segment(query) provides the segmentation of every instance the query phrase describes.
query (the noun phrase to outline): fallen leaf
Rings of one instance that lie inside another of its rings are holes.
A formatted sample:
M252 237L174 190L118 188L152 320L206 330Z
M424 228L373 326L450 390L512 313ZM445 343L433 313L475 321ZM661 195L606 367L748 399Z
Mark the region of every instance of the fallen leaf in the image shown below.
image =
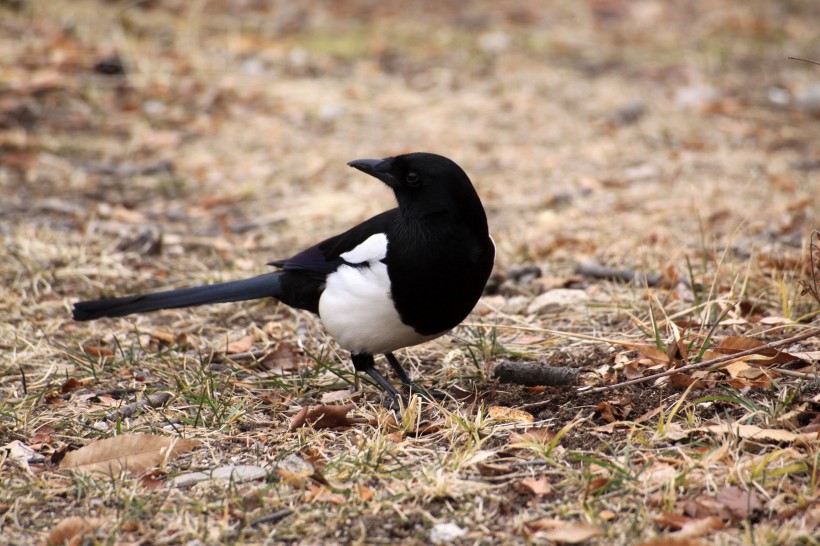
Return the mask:
M672 465L655 461L649 467L644 469L640 474L638 478L642 483L657 485L666 484L675 479L679 473Z
M687 523L694 520L691 518L686 516L665 511L661 511L660 513L651 517L654 523L660 526L675 530L679 530Z
M350 398L355 393L350 389L345 389L323 393L321 399L322 404L330 404L335 402L339 402Z
M306 498L306 502L325 504L333 504L340 505L346 502L344 495L332 492L323 486L314 486L309 489Z
M353 403L344 405L321 405L314 407L303 407L292 420L289 429L292 431L307 424L315 429L345 427L349 427L366 421L363 419L354 419L346 416L354 407Z
M84 346L83 349L85 353L91 356L98 358L106 357L110 357L114 354L112 350L108 348L99 346Z
M530 491L535 497L540 497L551 493L551 486L545 475L537 479L532 477L528 477L521 480L520 484Z
M510 445L514 447L522 445L533 444L545 445L552 441L556 435L552 430L546 427L534 427L522 433L511 433L509 440Z
M758 517L762 514L764 507L757 493L753 490L744 490L737 486L727 486L720 490L716 498L717 502L726 507L735 519L753 519Z
M74 378L70 378L64 382L60 389L60 394L66 394L73 391L78 389L84 386L84 383Z
M375 495L374 490L366 486L359 484L355 484L353 488L354 492L359 498L362 502L367 502L373 499Z
M710 517L716 517L722 521L724 519L729 519L730 515L726 507L707 494L699 494L693 498L687 499L684 504L684 512L687 516L698 519L702 519Z
M594 411L598 412L603 420L609 423L625 420L631 412L633 407L632 401L628 398L622 398L620 399L613 399L600 402L596 407Z
M494 420L500 422L525 423L533 423L534 419L533 415L523 410L513 408L498 406L490 406L487 410L489 417Z
M704 546L702 542L693 539L685 538L672 538L667 536L640 543L636 546Z
M67 543L74 544L79 544L84 543L83 537L91 534L98 528L105 524L106 520L102 518L69 517L63 520L51 529L47 538L47 545L52 546L63 545Z
M697 537L705 536L716 530L723 529L725 526L722 518L717 516L709 516L704 518L693 519L684 523L680 530L671 535L677 539L685 541L693 539ZM697 542L691 541L690 543L698 544ZM683 545L688 542L682 542Z
M228 354L232 354L245 353L250 351L253 346L255 339L255 335L249 335L237 341L230 343L226 346L225 353Z
M689 432L702 431L717 434L731 434L739 437L745 439L768 442L781 443L793 443L797 442L805 444L817 443L820 442L820 436L815 433L796 433L781 429L766 429L753 425L743 425L724 423L719 425L713 425L691 429Z
M281 342L275 349L264 356L259 362L267 369L279 373L289 372L299 369L304 359L297 349L290 343Z
M729 336L721 341L714 351L723 355L730 354L757 348L761 349L755 354L766 357L765 359L756 359L760 365L770 365L791 362L799 358L794 355L774 349L766 348L766 344L756 339L742 336Z
M561 543L574 544L585 542L595 537L602 535L603 531L598 527L594 525L586 523L565 523L564 525L549 529L539 532L539 537L543 538L547 540Z
M587 492L590 494L594 494L598 493L602 491L610 484L612 480L608 478L604 477L598 477L591 479L587 486Z
M118 473L123 469L138 473L164 462L199 445L199 440L180 439L172 437L143 434L123 434L115 437L95 441L77 450L67 453L60 463L60 468L89 472L102 472L113 475Z

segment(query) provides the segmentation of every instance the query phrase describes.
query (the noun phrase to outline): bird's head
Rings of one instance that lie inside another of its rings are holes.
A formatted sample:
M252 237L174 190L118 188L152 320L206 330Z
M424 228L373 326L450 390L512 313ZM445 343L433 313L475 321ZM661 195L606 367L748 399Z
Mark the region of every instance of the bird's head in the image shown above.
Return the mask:
M482 205L466 173L452 160L436 154L418 152L381 159L365 159L350 161L348 165L379 179L393 189L400 209L404 212L421 218L447 212L460 215L475 215L486 221Z

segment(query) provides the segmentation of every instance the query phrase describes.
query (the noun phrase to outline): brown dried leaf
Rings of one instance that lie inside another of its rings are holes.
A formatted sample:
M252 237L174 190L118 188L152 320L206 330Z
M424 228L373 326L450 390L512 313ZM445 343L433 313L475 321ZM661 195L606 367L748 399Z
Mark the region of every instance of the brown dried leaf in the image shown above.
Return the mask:
M534 422L534 418L532 414L520 409L498 406L490 406L487 410L489 417L499 422L524 423L530 424Z
M661 513L652 517L652 519L657 525L675 530L681 529L685 524L695 520L686 516L665 511L661 511Z
M705 546L702 542L693 539L685 538L662 537L662 538L653 539L639 544L636 546Z
M106 523L106 519L102 518L69 517L63 520L51 529L47 538L47 546L54 546L63 545L67 543L74 544L79 544L84 542L83 537L91 534L98 528Z
M722 340L718 346L713 349L721 355L731 354L755 348L762 348L755 354L767 357L763 360L757 359L757 363L761 365L770 365L789 362L799 359L797 356L774 349L764 348L766 344L753 338L741 336L731 336Z
M539 536L547 540L557 542L569 544L576 544L585 542L604 533L599 527L586 523L565 523L564 525L549 529L540 532Z
M291 422L289 430L294 430L308 424L315 429L345 427L349 427L355 424L364 422L364 419L354 419L346 416L354 407L353 403L343 405L321 405L314 407L305 407L300 410Z
M333 504L340 505L346 503L346 498L340 494L332 492L323 486L311 486L306 496L306 501L308 502L326 504Z
M612 480L608 478L604 477L598 477L591 479L587 487L587 494L595 494L601 491L605 488L610 484Z
M85 353L91 356L98 358L106 357L110 357L114 354L112 350L106 347L98 346L84 346L83 349Z
M767 442L780 443L793 443L797 442L805 444L818 443L820 439L816 433L800 434L781 429L766 429L753 425L741 425L725 423L718 425L713 425L691 429L691 432L698 431L702 431L717 434L732 434L744 439Z
M374 498L375 494L374 490L366 486L359 484L355 484L353 488L354 491L361 501L366 502L370 501Z
M602 419L607 422L611 423L625 420L629 415L633 408L633 402L628 398L623 398L619 399L612 399L600 402L594 410L599 413Z
M298 370L303 359L301 355L298 351L292 344L283 342L278 345L275 349L264 356L260 361L266 369L280 373Z
M556 434L547 427L534 427L522 433L512 433L509 439L509 443L514 447L524 444L540 444L545 445L552 441L555 438Z
M630 347L637 350L641 359L649 361L648 363L667 366L673 363L666 351L660 349L653 345L644 344L641 344Z
M717 502L726 507L735 519L748 519L758 516L762 513L764 506L756 492L753 490L745 491L737 486L727 486L720 490L716 498Z
M697 544L697 542L688 542L694 538L704 536L709 534L713 531L719 530L724 528L724 523L722 518L717 516L711 516L698 519L693 519L685 523L679 531L673 534L676 540L681 540L682 544L693 543Z
M532 477L528 477L521 480L520 484L530 492L537 497L540 497L551 493L551 486L545 475L537 479Z
M95 441L77 450L67 453L60 463L60 468L76 470L84 472L101 472L114 475L123 469L138 473L164 462L199 445L199 440L180 439L172 437L143 434L123 434L115 437Z
M70 378L64 382L60 389L60 394L66 394L73 391L78 389L84 386L84 383L74 378Z
M237 341L228 344L225 350L226 354L232 354L245 353L251 350L253 346L255 339L255 335L249 335Z

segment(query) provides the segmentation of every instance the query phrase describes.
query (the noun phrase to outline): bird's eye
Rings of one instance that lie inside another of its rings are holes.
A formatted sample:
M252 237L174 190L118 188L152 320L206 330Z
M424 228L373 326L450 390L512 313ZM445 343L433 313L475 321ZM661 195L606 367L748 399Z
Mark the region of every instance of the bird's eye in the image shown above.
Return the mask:
M406 182L408 186L413 187L420 185L420 178L417 172L413 171L409 171L406 175Z

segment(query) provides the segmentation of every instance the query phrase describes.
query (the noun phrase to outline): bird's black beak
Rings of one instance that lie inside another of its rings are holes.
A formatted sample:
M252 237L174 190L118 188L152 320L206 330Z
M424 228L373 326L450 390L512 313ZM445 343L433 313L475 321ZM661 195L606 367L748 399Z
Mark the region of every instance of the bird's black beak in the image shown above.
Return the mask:
M348 165L380 180L392 188L397 184L391 172L392 161L389 157L388 159L361 159L348 162Z

